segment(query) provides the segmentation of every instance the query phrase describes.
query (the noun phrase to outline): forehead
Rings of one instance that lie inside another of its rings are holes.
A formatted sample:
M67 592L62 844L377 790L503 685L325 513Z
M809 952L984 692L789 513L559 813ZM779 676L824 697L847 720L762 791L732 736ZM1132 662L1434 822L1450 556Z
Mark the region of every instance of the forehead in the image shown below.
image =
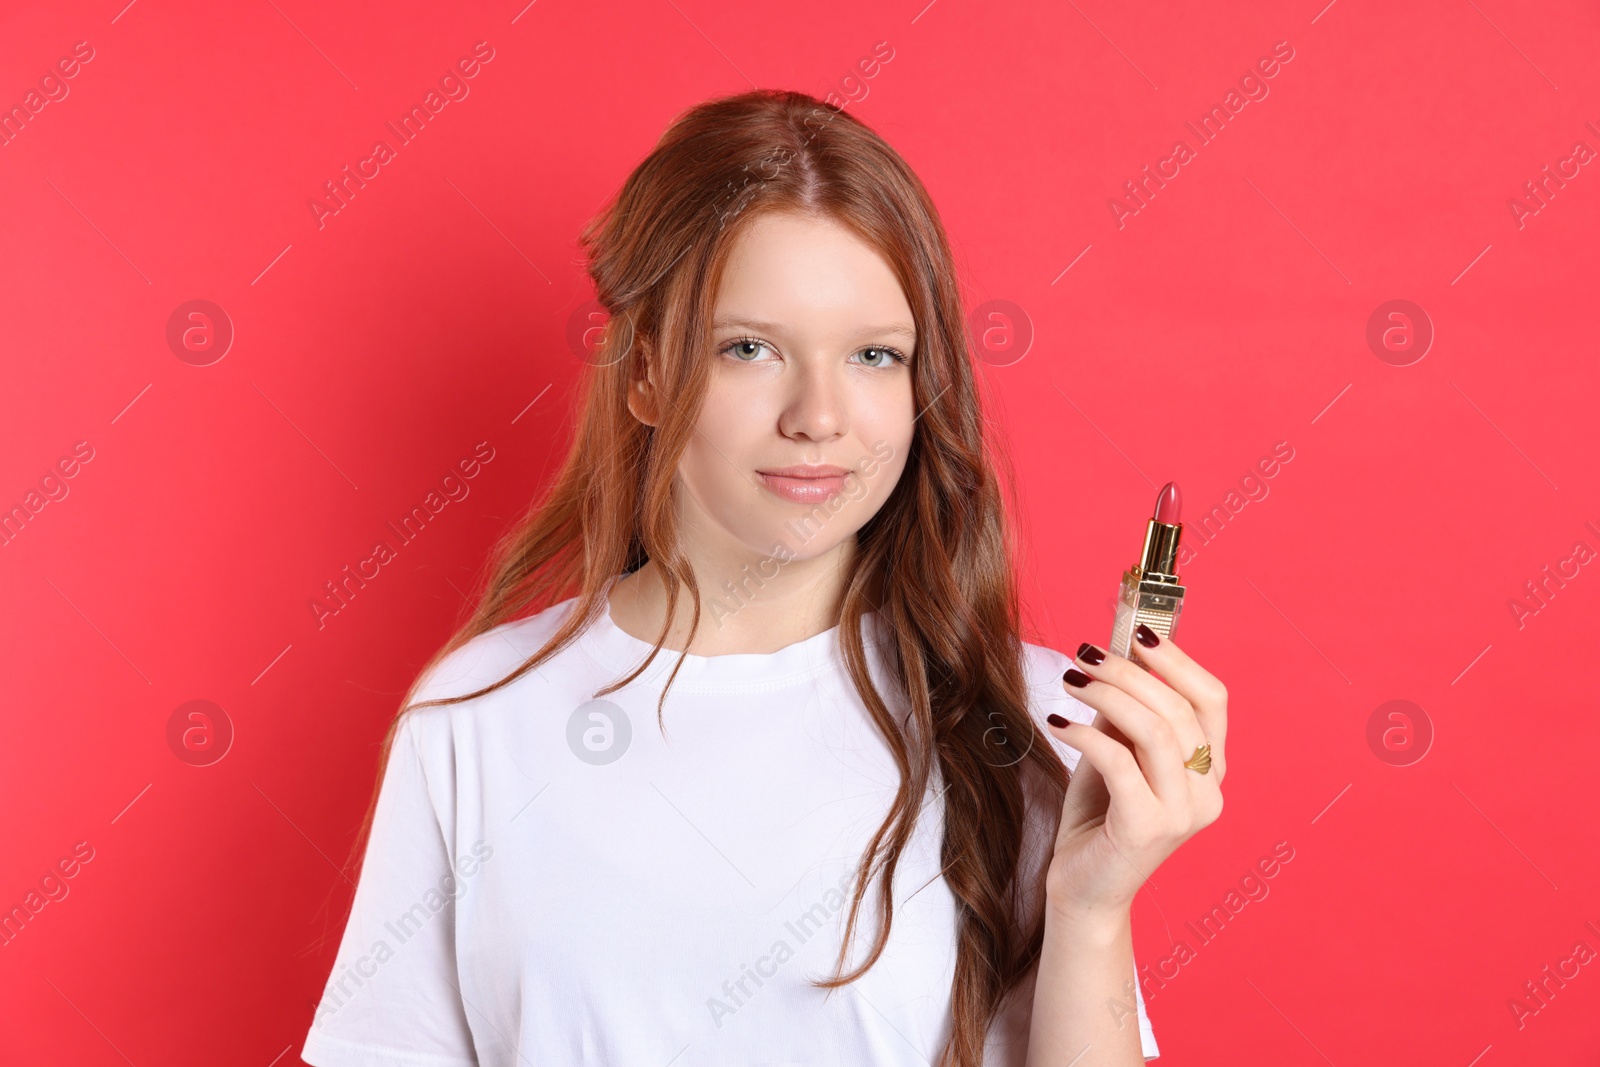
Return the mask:
M881 252L844 225L830 218L769 212L751 221L734 242L719 285L713 322L749 324L749 328L810 325L854 330L864 324L901 328L901 336L914 337L913 315L891 265Z

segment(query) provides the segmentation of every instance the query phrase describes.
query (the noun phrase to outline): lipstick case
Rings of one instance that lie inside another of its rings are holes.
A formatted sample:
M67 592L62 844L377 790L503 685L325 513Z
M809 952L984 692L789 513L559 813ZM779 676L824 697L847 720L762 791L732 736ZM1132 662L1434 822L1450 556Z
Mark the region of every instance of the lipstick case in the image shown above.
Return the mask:
M1143 550L1139 562L1123 574L1109 649L1113 652L1133 660L1147 670L1151 669L1141 658L1132 634L1139 624L1146 625L1162 638L1170 637L1178 626L1185 591L1176 572L1176 562L1183 523L1168 524L1152 518L1148 522Z

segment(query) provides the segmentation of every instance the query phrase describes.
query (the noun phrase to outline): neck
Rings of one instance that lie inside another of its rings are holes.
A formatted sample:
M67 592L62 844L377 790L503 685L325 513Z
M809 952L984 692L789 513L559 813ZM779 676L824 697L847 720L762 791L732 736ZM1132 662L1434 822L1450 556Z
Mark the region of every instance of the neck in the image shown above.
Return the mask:
M828 630L838 624L846 577L855 557L856 543L852 536L820 556L783 562L771 557L689 553L689 560L701 598L700 622L691 647L687 643L695 609L686 588L680 588L676 615L663 646L667 650L709 656L742 653L769 653ZM661 571L652 560L611 587L611 620L627 634L653 644L667 615L667 594Z

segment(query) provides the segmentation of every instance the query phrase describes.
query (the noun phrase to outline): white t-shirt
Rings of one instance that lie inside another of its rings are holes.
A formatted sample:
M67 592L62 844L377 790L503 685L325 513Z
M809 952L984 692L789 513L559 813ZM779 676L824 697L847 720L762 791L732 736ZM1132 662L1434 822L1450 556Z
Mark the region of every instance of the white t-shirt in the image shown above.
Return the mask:
M396 735L349 921L301 1058L316 1067L678 1067L873 1064L927 1067L950 1033L957 916L938 861L943 822L939 787L931 788L895 878L893 925L886 951L862 979L830 993L806 981L832 976L860 857L891 803L900 775L847 674L834 628L771 653L687 657L667 696L662 736L655 704L679 653L664 648L644 676L595 702L592 693L640 664L652 645L623 632L605 611L572 646L511 684L478 699L409 712ZM482 634L443 660L424 682L418 700L466 693L505 676L543 643L576 604L576 598ZM1060 680L1069 658L1043 646L1025 645L1032 711L1091 722L1094 711L1066 693ZM990 1028L985 1067L1021 1067L1033 997L1030 977ZM881 618L869 613L862 626L875 683L892 710L906 706L880 666ZM863 902L849 964L863 959L876 931L876 876ZM1159 1055L1136 979L1133 984L1143 1056ZM1049 737L1070 769L1080 753Z

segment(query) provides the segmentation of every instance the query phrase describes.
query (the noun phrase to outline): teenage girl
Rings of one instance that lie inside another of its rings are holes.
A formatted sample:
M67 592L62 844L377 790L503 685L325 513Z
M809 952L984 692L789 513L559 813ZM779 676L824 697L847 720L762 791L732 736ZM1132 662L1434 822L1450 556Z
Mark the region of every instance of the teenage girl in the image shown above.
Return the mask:
M352 913L302 1058L319 1067L700 1067L704 1065L1130 1065L1158 1054L1136 978L1129 919L1133 896L1165 857L1221 814L1227 701L1225 687L1172 642L1143 630L1140 666L1086 642L1073 657L1021 639L1012 531L975 382L952 255L933 202L903 158L858 120L799 92L757 91L707 102L680 115L583 236L589 274L609 319L584 371L570 451L548 491L496 548L475 614L420 673L386 739Z

